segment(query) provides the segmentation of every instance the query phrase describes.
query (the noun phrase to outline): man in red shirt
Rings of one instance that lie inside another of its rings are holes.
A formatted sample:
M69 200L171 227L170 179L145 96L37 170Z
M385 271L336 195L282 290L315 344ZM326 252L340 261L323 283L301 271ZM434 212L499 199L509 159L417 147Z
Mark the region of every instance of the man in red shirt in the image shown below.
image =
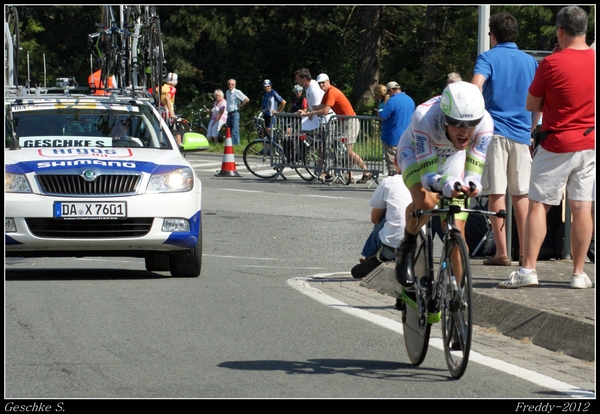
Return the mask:
M594 199L595 177L595 51L588 46L585 40L588 22L586 12L578 6L566 6L557 13L556 29L558 41L553 53L540 63L529 89L526 104L526 110L543 112L542 131L547 132L547 136L534 150L531 171L528 212L525 227L523 266L510 275L509 279L500 283L498 288L514 288L538 285L536 261L546 235L546 214L552 205L560 205L566 187L568 200L572 215L571 237L573 266L573 274L570 287L578 289L590 288L594 285L584 271L584 265L593 231L592 203Z
M350 116L355 117L356 113L353 109L351 104L342 91L332 85L327 74L321 73L316 80L320 88L325 92L321 104L313 107L311 112L303 114L309 116L324 116L329 114L332 109L336 115ZM350 167L355 164L361 169L366 171L367 167L361 157L353 151L353 146L358 136L360 128L360 124L357 118L343 118L340 123L342 124L347 137L347 147ZM371 178L371 174L366 172L357 183L363 183L367 181ZM349 170L349 181L352 182L352 172Z

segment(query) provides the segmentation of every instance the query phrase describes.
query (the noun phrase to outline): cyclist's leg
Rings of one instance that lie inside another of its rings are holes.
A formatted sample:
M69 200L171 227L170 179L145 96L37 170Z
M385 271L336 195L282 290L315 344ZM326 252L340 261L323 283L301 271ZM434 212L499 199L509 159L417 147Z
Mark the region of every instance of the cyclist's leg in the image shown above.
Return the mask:
M451 258L453 267L457 273L456 278L457 278L457 282L460 286L460 278L462 274L463 269L462 268L462 254L456 246L451 253ZM466 240L465 236L466 220L461 219L457 216L455 219L455 225L460 231L464 239ZM469 252L467 245L467 256ZM461 212L461 217L463 217L462 214Z
M398 282L406 286L411 286L414 282L412 275L412 269L416 244L416 237L422 226L430 220L430 215L424 215L417 219L411 215L417 209L431 209L435 207L437 199L435 194L424 190L419 179L408 188L413 200L408 206L406 210L406 224L403 241L398 245L396 253L396 277ZM402 170L408 172L411 170Z

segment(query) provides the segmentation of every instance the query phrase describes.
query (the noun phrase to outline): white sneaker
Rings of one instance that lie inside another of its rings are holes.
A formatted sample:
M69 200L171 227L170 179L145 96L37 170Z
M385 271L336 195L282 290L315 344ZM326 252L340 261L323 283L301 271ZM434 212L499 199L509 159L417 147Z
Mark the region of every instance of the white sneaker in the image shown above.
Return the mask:
M525 275L521 275L518 271L513 271L508 279L498 284L498 288L511 289L522 287L537 286L538 284L537 272L535 271Z
M582 289L591 288L593 285L586 273L581 274L583 275L577 275L573 274L571 281L571 288L576 289Z

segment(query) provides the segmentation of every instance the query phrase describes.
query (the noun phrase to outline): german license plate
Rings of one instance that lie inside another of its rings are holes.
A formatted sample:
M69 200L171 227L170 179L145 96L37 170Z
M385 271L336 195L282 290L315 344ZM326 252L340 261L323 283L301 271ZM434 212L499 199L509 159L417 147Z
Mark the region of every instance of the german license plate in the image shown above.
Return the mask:
M127 218L127 209L126 202L54 202L54 218L59 219L122 219Z

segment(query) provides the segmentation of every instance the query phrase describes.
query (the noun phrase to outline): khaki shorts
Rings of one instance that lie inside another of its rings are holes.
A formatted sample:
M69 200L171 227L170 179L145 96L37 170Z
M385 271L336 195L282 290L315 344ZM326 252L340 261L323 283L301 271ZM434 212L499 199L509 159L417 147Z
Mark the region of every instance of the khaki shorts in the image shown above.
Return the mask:
M565 153L555 153L547 151L539 145L535 150L532 164L529 199L548 205L560 205L566 187L568 199L576 201L593 201L595 186L595 150L588 150Z
M397 146L388 145L384 143L383 142L383 146L385 157L385 161L386 167L388 174L390 173L394 173L396 172L396 168L394 162L395 157L396 159L397 151Z
M516 196L528 194L532 159L530 153L529 145L519 143L500 135L494 135L487 149L486 156L486 161L482 177L482 194L486 195L495 194L506 194L508 188L508 194Z
M357 139L360 129L360 121L356 118L349 118L340 120L342 128L341 130L342 136L347 137L347 143L352 144L356 143Z

